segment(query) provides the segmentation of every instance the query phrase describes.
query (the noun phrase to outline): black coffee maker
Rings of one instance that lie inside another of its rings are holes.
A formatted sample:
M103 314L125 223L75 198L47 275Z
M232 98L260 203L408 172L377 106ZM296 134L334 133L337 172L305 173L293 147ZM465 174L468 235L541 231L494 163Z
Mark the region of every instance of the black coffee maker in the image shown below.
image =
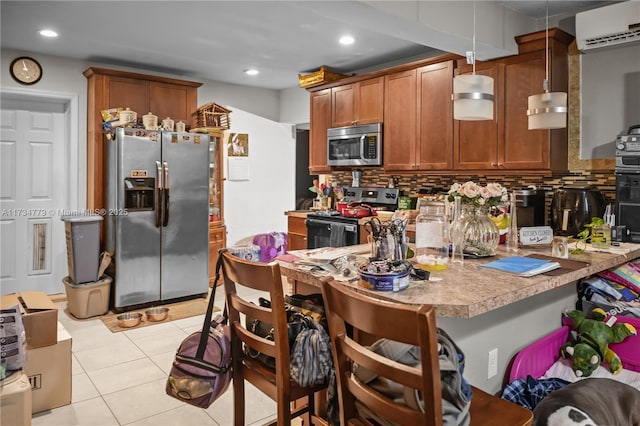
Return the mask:
M544 191L531 188L522 188L520 189L515 189L514 191L516 195L517 226L519 227L545 226L545 196Z
M573 185L568 185L560 188L555 191L552 199L551 208L551 225L555 235L568 236L574 236L584 229L585 225L590 223L593 217L603 217L605 208L604 198L601 192L593 187L589 186Z

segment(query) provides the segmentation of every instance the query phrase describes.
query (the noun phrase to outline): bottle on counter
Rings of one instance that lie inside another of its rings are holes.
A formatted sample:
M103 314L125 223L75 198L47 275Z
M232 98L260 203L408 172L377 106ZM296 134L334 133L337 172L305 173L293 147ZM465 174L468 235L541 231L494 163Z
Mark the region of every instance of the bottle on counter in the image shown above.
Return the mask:
M517 203L516 192L512 191L509 195L510 199L509 204L509 230L507 236L507 250L513 252L518 252L519 239L518 235L517 218Z
M329 189L327 204L328 209L335 209L337 199L337 195L335 191L333 186L330 186Z
M451 264L464 264L464 231L461 219L462 213L461 196L455 196L451 210L452 219L449 228L449 234L451 246Z
M419 214L416 218L416 235L415 250L416 260L421 268L433 271L441 271L446 269L448 261L449 247L449 242L446 236L446 229L447 223L445 213L445 208L443 202L428 202L421 205Z

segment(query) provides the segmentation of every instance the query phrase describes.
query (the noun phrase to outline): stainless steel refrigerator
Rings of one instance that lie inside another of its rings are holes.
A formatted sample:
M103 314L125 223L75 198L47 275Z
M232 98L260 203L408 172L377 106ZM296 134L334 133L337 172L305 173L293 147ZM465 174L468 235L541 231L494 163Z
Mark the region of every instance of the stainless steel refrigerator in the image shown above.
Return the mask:
M203 295L208 292L208 233L209 135L119 128L111 140L107 140L106 185L105 247L112 255L112 307L116 312L133 305L149 305L157 302Z

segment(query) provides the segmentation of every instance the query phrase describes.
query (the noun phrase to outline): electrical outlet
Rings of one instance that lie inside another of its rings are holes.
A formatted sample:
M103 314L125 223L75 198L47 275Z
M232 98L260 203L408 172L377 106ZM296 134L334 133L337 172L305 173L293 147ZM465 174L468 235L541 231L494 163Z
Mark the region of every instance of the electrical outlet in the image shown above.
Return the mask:
M488 352L488 377L486 378L490 379L495 376L497 375L498 369L498 350L499 349L495 348Z

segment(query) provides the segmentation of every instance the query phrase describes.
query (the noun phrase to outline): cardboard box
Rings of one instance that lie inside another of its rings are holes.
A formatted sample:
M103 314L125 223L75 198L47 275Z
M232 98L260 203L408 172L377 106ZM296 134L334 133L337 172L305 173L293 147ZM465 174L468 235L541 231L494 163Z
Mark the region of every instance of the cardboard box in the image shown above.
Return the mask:
M0 308L6 308L17 305L20 307L27 341L28 348L36 348L53 345L57 344L57 326L58 310L55 304L45 293L36 291L25 291L0 297Z
M32 414L70 404L71 400L72 354L71 352L72 338L63 325L57 322L57 330L58 340L56 345L27 349L27 357L25 371L31 384L32 396Z
M32 407L30 383L26 375L23 371L17 371L11 376L6 378L1 382L0 393L0 424L5 425L15 425L26 426L31 425Z

